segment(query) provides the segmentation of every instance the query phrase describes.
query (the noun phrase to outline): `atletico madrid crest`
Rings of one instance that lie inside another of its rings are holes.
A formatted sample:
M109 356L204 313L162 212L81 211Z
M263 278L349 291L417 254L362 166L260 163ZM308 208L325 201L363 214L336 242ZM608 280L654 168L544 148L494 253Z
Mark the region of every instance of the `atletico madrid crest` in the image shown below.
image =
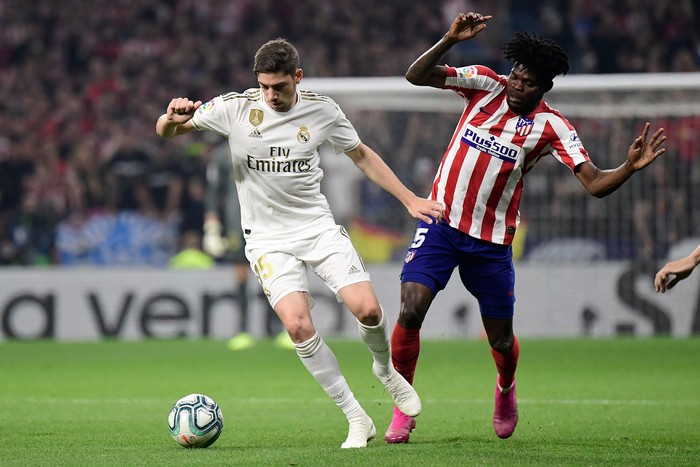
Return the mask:
M532 130L534 125L534 121L525 117L520 116L517 122L515 132L520 136L526 136L530 134Z

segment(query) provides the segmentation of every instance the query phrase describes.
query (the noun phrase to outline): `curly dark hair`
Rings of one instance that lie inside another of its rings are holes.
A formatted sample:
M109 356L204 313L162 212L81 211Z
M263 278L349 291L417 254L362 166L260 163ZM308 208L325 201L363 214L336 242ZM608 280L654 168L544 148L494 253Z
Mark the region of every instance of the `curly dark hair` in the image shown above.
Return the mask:
M512 38L503 47L505 59L510 61L515 65L519 64L531 71L544 83L550 83L556 75L565 75L569 70L569 58L565 51L558 44L552 40L543 38L534 34L532 35L522 32L516 32Z
M262 45L256 53L254 60L253 72L256 76L260 73L276 73L281 71L293 77L300 66L300 57L295 47L285 39L279 38L269 41Z

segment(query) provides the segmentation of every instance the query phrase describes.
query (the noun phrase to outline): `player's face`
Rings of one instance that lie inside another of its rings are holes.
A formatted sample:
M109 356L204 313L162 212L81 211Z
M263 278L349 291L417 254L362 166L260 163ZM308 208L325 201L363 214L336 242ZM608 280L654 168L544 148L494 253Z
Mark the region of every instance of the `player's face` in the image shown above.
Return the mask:
M519 64L512 69L507 82L507 102L511 110L516 113L522 115L530 113L538 104L544 94L544 89L538 80L536 75L523 66Z
M300 68L296 74L292 76L283 72L271 73L258 73L258 79L259 85L264 95L265 102L276 111L285 112L291 109L296 103L297 96L296 91L296 85L300 82L302 73Z

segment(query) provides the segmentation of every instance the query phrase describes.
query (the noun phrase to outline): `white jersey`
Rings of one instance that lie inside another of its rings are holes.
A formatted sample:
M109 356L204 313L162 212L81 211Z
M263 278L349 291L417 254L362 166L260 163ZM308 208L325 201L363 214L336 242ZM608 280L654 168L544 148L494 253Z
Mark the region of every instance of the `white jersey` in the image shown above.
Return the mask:
M326 142L330 143L337 152L347 152L357 147L361 141L355 129L335 102L328 97L303 90L297 90L297 104L287 112L277 112L265 103L263 94L258 87L239 93L232 92L217 97L199 107L191 121L197 130L208 129L228 138L233 165L233 169L241 210L241 224L246 242L261 245L268 245L295 238L308 238L335 227L335 222L327 201L320 189L323 172L319 165L319 146Z

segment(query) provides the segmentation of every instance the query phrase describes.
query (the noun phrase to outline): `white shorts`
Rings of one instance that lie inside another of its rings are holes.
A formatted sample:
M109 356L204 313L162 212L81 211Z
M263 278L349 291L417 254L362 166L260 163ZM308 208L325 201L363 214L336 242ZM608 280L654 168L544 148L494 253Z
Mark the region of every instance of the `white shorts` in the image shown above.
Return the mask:
M344 227L336 225L333 229L321 233L314 238L295 240L281 240L279 244L274 246L246 246L246 255L254 272L258 278L269 301L273 307L285 296L292 292L299 291L309 293L308 276L308 267L322 279L340 302L339 290L348 285L370 280L370 276L361 258L352 243ZM309 307L313 308L313 300L309 294Z

